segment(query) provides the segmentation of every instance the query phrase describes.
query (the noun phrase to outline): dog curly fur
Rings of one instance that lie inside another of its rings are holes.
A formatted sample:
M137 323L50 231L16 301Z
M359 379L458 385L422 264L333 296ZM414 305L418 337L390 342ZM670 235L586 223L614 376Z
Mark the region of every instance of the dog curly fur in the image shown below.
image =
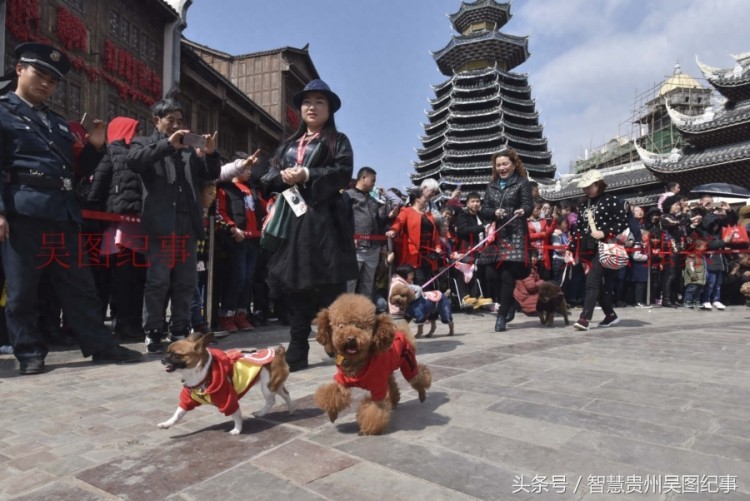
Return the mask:
M328 308L321 310L316 317L317 331L316 339L328 353L335 353L339 371L346 377L354 378L363 373L374 356L387 352L398 338L407 342L406 351L411 350L412 356L416 353L416 342L408 332L408 327L404 325L405 329L399 329L388 314L376 314L375 306L367 297L357 294L343 294ZM381 376L387 379L387 392L384 399L374 399L372 395L365 398L358 408L356 416L361 435L380 435L389 423L391 410L400 401L400 392L393 374L393 370ZM316 404L327 413L332 423L336 420L339 413L351 405L351 391L349 385L335 382L319 386L314 396ZM417 391L420 402L425 401L427 389L431 387L431 373L427 366L420 364L416 366L416 374L408 382Z
M389 302L398 308L402 312L406 310L410 304L417 299L415 291L405 284L395 283L391 288ZM430 319L430 329L428 333L425 337L430 337L435 333L437 326L437 319ZM422 337L424 324L418 324L416 338ZM454 324L451 320L449 324L449 331L448 335L451 336L454 334Z
M569 325L568 310L567 304L560 286L552 282L546 281L539 286L539 290L536 308L540 318L540 322L548 327L552 327L554 322L555 313L560 312L563 316L566 325Z

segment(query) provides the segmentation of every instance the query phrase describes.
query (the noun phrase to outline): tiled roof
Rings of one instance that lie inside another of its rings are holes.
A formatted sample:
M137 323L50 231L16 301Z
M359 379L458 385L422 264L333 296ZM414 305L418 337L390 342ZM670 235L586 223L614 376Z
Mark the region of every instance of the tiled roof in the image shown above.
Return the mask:
M505 61L507 69L511 69L521 64L529 57L528 44L528 37L509 35L495 31L486 31L464 36L454 36L447 46L434 53L433 56L441 72L446 75L451 75L456 69L469 60L485 59L491 61Z
M676 125L676 127L683 135L687 141L696 146L704 148L710 147L722 143L728 143L740 141L750 137L750 105L736 109L730 110L719 115L713 120L697 124L690 124Z
M664 158L656 158L654 162L648 168L659 173L673 173L701 169L723 165L728 165L750 161L750 140L739 143L719 146L698 151L686 150L676 162L670 162Z
M473 2L462 2L460 9L455 13L450 15L449 18L458 32L462 32L472 24L480 22L485 22L496 23L499 28L507 23L511 17L510 10L510 3L499 3L493 0L477 0Z

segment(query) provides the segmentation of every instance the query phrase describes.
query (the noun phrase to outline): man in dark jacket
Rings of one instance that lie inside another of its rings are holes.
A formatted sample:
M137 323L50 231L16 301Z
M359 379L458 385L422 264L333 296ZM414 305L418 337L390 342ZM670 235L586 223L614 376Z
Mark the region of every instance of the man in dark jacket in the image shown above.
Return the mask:
M0 165L5 173L0 178L0 237L3 265L8 283L6 313L8 331L23 375L44 373L48 348L36 326L38 287L42 273L49 272L70 326L81 347L84 356L91 356L97 362L128 362L141 360L141 353L118 346L99 315L101 307L95 288L87 257L79 246L80 210L73 189L73 138L63 117L49 110L45 105L70 67L69 61L63 53L46 44L26 43L16 47L17 63L14 76L18 81L16 90L0 97ZM88 147L103 146L103 137L89 143Z
M149 137L137 137L133 139L127 158L128 167L139 174L143 183L142 230L148 238L148 270L144 297L146 316L144 327L148 352L155 353L163 351L165 316L165 300L170 293L171 307L170 332L173 339L187 337L190 329L190 309L197 279L196 240L204 235L201 214L199 191L201 179L213 180L219 177L221 166L220 156L216 151L216 135L204 135L205 149L195 149L182 143L189 130L183 128L183 113L181 103L168 97L152 106L154 133Z
M347 282L348 292L355 292L372 298L376 270L378 265L382 248L385 243L384 236L384 229L387 221L386 206L375 200L370 194L375 187L377 176L376 171L369 167L362 167L358 172L355 187L344 191L345 203L351 207L355 235L362 235L366 238L355 238L357 256L358 278ZM371 239L366 237L380 237L381 240Z

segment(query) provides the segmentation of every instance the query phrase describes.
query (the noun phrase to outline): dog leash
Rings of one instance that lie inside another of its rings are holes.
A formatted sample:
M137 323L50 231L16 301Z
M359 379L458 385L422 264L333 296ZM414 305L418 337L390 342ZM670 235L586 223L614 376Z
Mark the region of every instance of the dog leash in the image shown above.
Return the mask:
M498 227L465 253L464 257L474 252L483 245L492 237L498 232L514 220L519 217L516 213L511 218L502 225ZM425 283L420 286L424 289L433 282L443 274L452 268L461 260L460 259L451 263Z

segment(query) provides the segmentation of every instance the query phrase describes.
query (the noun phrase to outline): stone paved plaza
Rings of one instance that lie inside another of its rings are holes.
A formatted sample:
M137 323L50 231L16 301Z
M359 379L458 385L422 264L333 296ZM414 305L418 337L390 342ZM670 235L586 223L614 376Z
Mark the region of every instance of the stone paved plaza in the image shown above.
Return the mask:
M38 376L18 377L15 358L5 355L0 358L0 389L5 397L0 412L0 498L33 500L288 499L379 500L544 499L565 500L750 499L750 308L735 306L723 312L621 308L619 326L581 333L557 320L554 328L542 328L536 318L519 316L505 333L493 333L494 319L491 314L457 314L455 337L444 337L448 327L439 325L435 338L419 340L419 359L433 368L433 385L423 405L402 379L402 399L384 436L360 437L353 412L344 413L334 425L314 405L312 394L319 385L332 379L335 366L316 343L311 350L311 369L289 375L288 386L298 411L288 416L280 401L272 413L259 420L249 413L261 407L260 391L254 388L241 402L245 417L243 434L230 437L231 421L211 407L197 408L172 430L159 430L155 424L169 417L176 407L181 384L174 374L166 374L157 356L133 366L94 365L75 351L52 351L47 360L48 372ZM270 346L287 340L287 328L273 325L221 340L221 347ZM598 309L591 325L603 318Z

